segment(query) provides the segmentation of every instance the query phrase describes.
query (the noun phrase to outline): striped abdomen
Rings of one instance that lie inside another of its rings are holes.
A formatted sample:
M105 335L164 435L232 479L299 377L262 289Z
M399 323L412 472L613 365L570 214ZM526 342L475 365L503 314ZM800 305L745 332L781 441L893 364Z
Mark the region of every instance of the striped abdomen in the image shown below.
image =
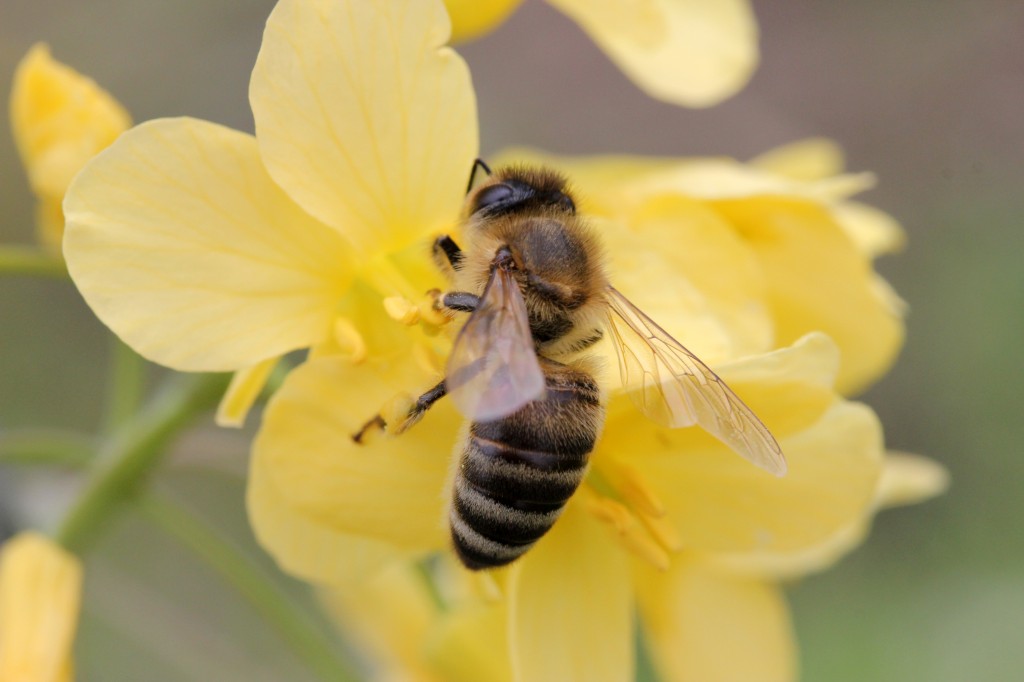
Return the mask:
M545 399L530 403L507 417L492 422L473 423L454 483L454 498L450 514L451 531L455 548L462 562L470 569L490 568L508 564L526 552L553 524L585 475L588 459L604 419L596 382L588 374L542 358L547 388Z

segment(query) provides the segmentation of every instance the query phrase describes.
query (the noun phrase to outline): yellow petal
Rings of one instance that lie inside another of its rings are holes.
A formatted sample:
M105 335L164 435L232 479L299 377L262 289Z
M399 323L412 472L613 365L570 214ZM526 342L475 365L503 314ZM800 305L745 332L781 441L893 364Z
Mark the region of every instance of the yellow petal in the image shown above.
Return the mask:
M681 560L674 562L669 572L662 573L643 567L638 568L637 590L646 641L661 679L667 682L738 682L742 681L785 682L796 679L797 655L793 630L785 600L777 587L754 579L734 576L699 562Z
M839 352L834 342L823 333L811 333L799 339L790 346L768 353L741 359L718 367L719 373L728 384L780 438L814 424L836 400L834 385L840 362Z
M607 530L581 509L575 497L551 531L512 568L508 596L510 607L510 641L515 679L522 682L557 680L561 682L621 682L632 678L634 669L633 650L632 598L626 557Z
M770 429L777 439L799 433L816 423L837 400L833 387L839 361L838 351L834 343L823 334L813 333L799 340L790 347L713 366L715 370L737 394ZM630 445L629 440L637 428L662 430L641 415L624 393L610 401L606 426L599 444L600 451L630 453L643 450ZM665 431L697 448L717 447L718 441L698 427L679 430Z
M772 149L751 160L751 165L774 174L781 175L795 180L812 181L823 179L842 173L845 166L845 159L841 147L833 141L825 138L807 138Z
M362 536L340 532L322 523L299 514L274 487L269 473L261 460L254 458L251 464L247 492L247 506L250 524L259 543L275 559L282 570L294 576L319 585L358 590L371 577L387 566L405 558L407 554L390 544Z
M11 124L14 138L34 191L41 197L58 200L62 197L70 182L86 162L107 146L130 125L130 117L117 101L91 79L52 59L48 46L37 42L20 63L15 72L11 98Z
M885 466L879 485L876 502L880 508L886 508L916 504L946 492L950 481L948 471L940 464L930 459L916 454L899 452L890 452L886 459Z
M426 646L426 654L439 679L449 682L509 682L513 679L511 662L509 658L507 628L507 610L502 603L474 603L449 611L435 624Z
M775 580L792 580L827 569L863 542L867 535L875 513L884 508L919 503L944 492L948 484L948 474L942 466L927 458L906 453L888 453L875 492L873 507L820 543L797 551L786 552L760 551L740 553L719 553L705 557L708 561L733 573Z
M548 0L556 7L574 19L633 81L652 96L674 103L689 106L710 106L732 95L746 83L757 63L758 57L756 22L748 2L744 0L646 0L638 1Z
M839 175L813 180L801 180L766 172L755 167L724 158L682 160L660 172L641 177L627 188L629 192L642 196L661 193L680 193L692 197L710 200L721 199L755 198L764 196L801 197L820 203L828 203L841 200L875 186L875 177L869 173L855 173Z
M475 100L466 65L454 51L443 46L449 35L449 22L441 0L366 2L362 0L281 0L271 14L251 81L250 94L261 152L271 175L301 206L343 234L361 250L371 254L394 250L425 233L441 230L458 217L471 164L478 151Z
M757 255L768 283L768 297L776 325L777 343L786 344L812 330L825 331L841 349L842 362L837 387L844 394L859 392L889 369L902 343L904 331L902 320L885 297L879 294L870 262L861 254L825 209L812 203L780 198L763 197L716 202L716 207L734 226Z
M522 0L444 0L451 19L452 27L452 42L462 42L472 40L487 34L507 19L510 14L521 4Z
M873 207L858 202L846 201L832 208L834 217L860 251L869 258L896 252L902 249L906 243L906 235L899 223L889 215Z
M644 419L634 420L631 428L609 421L598 457L627 457L665 503L668 519L677 530L683 548L712 551L793 551L820 543L870 510L881 467L882 451L880 427L874 414L863 405L841 402L830 408L818 421L802 431L779 438L790 469L782 479L756 468L696 428L668 430L650 426ZM760 406L751 399L753 409L760 414Z
M55 682L69 678L71 655L80 606L82 571L80 561L44 537L34 533L23 533L6 542L0 555L0 680L8 681Z
M431 386L410 356L388 363L372 360L354 366L345 358L326 356L311 360L290 373L268 405L254 448L254 467L263 471L282 501L292 512L328 529L393 543L409 549L435 549L448 545L445 490L459 419L448 401L439 402L418 425L396 438L371 430L363 445L356 444L351 437L402 389L414 394Z
M64 253L72 278L97 316L143 357L185 371L219 371L239 369L327 338L335 307L351 278L351 263L344 244L333 231L305 214L269 179L261 163L254 138L214 124L190 119L166 119L144 123L125 134L76 178L64 203L68 223Z
M411 562L399 562L371 576L356 588L320 590L320 597L328 614L337 621L339 628L358 645L361 653L367 652L378 670L366 679L411 682L438 681L429 671L429 664L424 654L425 642L437 626L439 616L423 577L416 565Z
M610 258L612 282L634 303L705 361L711 363L766 351L771 347L773 331L768 309L764 304L765 284L757 259L744 242L715 211L701 202L677 195L654 197L640 206L629 216L629 229L616 228L615 224L603 224L598 228ZM683 248L665 249L666 244L682 244Z
M240 370L235 373L218 407L215 420L220 427L242 427L248 413L263 389L273 370L280 358L272 357L257 364Z

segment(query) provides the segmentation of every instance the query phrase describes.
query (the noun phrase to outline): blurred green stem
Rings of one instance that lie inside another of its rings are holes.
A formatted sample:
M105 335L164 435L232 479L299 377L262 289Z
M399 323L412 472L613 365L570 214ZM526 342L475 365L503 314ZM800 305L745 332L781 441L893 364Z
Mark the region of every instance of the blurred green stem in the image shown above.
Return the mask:
M103 524L125 499L134 493L138 484L162 458L168 445L197 417L215 406L226 388L229 375L172 375L162 388L137 414L109 437L98 454L93 472L83 491L68 513L56 535L57 541L80 556L86 550Z
M0 247L0 275L26 275L50 277L66 279L68 274L64 261L37 248L5 245Z
M441 593L434 575L432 567L432 558L425 558L416 562L415 566L417 574L421 580L423 586L430 597L432 602L439 613L444 613L448 611L448 605Z
M333 641L312 622L307 613L240 549L202 519L166 497L150 494L140 500L141 508L152 521L211 565L261 613L267 621L275 626L295 652L324 680L343 682L358 679L353 667L338 654L341 645Z
M88 435L73 432L45 429L28 429L4 433L0 438L0 462L22 464L46 464L79 468L87 465L96 447L95 441Z
M112 433L127 422L136 412L141 402L145 377L146 361L112 333L109 381L105 419L105 433Z

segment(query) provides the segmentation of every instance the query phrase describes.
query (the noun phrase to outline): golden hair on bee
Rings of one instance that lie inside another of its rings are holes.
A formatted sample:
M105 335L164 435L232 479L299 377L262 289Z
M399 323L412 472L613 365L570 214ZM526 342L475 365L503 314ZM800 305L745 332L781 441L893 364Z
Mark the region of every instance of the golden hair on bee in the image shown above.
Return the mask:
M454 288L460 291L482 292L489 278L495 253L504 245L510 250L516 278L525 299L533 338L543 356L557 358L582 350L600 338L606 306L604 298L608 283L602 244L584 219L577 215L575 199L565 177L550 169L516 165L496 169L489 179L467 197L463 235L467 245L461 267L452 273Z

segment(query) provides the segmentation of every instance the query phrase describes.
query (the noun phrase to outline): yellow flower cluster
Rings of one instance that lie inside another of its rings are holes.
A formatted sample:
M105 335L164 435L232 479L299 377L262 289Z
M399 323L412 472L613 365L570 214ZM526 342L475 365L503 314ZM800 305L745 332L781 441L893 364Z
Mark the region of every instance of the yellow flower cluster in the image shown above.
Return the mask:
M872 268L873 257L901 246L903 233L889 217L849 198L872 182L870 176L844 174L839 150L820 139L792 145L745 164L728 159L564 158L511 149L501 161L555 166L572 179L585 214L607 247L614 284L718 372L779 438L790 468L782 480L754 468L700 429L666 430L643 418L609 377L608 418L585 481L554 527L524 558L490 578L470 576L450 559L446 509L463 420L442 401L411 432L357 446L350 437L373 414L439 381L454 331L431 307L426 291L443 285L428 253L431 235L457 233L466 177L478 150L475 98L466 64L447 45L451 27L442 1L281 0L271 14L249 88L256 136L186 117L145 122L123 134L72 181L64 202L64 254L73 280L99 318L139 354L180 371L236 371L218 418L223 424L240 424L281 355L305 348L310 353L269 402L253 451L248 494L249 515L258 538L286 571L325 587L325 603L357 623L369 647L412 679L625 680L634 674L634 622L639 616L652 657L665 680L795 679L795 646L778 581L824 568L861 540L877 509L934 495L945 486L944 472L919 457L886 455L879 421L868 407L847 399L886 372L903 342L902 304ZM707 105L741 86L756 60L755 28L745 0L708 3L550 1L584 28L642 87L668 100ZM77 169L127 126L127 116L108 96L51 61L38 47L19 71L14 126L41 205L57 201ZM448 2L462 36L478 34L511 13L518 2ZM445 608L427 594L414 563L439 553L444 557L432 569ZM3 659L5 569L0 569L0 680Z

